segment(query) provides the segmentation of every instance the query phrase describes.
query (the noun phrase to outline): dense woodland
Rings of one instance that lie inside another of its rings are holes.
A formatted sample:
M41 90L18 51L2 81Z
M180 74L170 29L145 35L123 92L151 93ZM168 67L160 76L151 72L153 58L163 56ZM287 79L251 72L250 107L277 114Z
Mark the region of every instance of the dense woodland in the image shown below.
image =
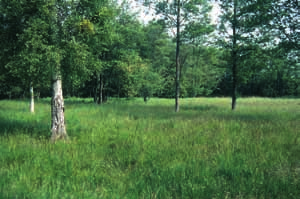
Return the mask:
M216 96L259 96L276 97L300 95L299 29L299 2L295 0L271 0L259 1L233 0L211 1L200 0L180 1L136 1L134 5L143 6L146 11L152 9L156 15L154 19L144 23L133 10L129 1L97 0L51 0L47 1L35 0L31 1L23 0L16 1L0 0L0 98L28 98L31 90L35 97L47 97L52 95L53 70L61 77L64 97L93 97L99 104L113 97L144 97L146 101L149 97L174 98L177 94L181 97ZM209 17L212 3L219 5L221 14L215 25Z

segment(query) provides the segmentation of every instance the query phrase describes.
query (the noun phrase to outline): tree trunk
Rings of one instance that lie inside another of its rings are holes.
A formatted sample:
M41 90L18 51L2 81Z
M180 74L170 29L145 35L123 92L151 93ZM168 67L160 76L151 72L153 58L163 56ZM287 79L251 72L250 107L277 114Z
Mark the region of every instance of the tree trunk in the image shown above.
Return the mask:
M237 61L233 60L234 63L233 64L232 70L233 74L232 87L232 110L235 110L236 106L237 92L237 79L236 66L236 62Z
M237 40L236 36L237 20L236 11L237 13L237 0L235 0L234 3L234 10L233 17L234 17L232 26L233 34L233 38L232 55L232 106L232 110L235 110L236 106L237 92Z
M99 76L100 80L99 84L100 82L99 95L99 104L102 104L103 102L103 78L100 72Z
M52 132L51 141L54 142L60 139L68 139L68 138L65 126L64 109L64 102L62 90L62 83L61 78L59 74L55 74L53 77L52 87L53 91L51 103L51 119L52 117L51 124L51 130Z
M99 81L99 77L97 72L96 74L96 81L94 93L94 103L97 104L98 102L98 93Z
M34 113L34 96L33 85L31 82L30 87L30 112L33 113Z
M95 96L93 96L94 100L95 105L97 102L97 89L98 91L97 87L98 86L94 87L93 91L94 91L93 95Z
M180 88L180 61L179 57L180 49L180 0L177 0L177 20L176 24L177 28L176 43L176 72L175 89L175 112L179 112L179 106Z
M36 94L37 101L39 101L40 97L40 91L37 91Z
M97 74L96 73L97 78L96 85L96 91L94 97L94 102L98 104L102 104L103 102L103 86L104 88L103 82L103 78L101 74L101 73ZM98 92L99 90L99 94Z

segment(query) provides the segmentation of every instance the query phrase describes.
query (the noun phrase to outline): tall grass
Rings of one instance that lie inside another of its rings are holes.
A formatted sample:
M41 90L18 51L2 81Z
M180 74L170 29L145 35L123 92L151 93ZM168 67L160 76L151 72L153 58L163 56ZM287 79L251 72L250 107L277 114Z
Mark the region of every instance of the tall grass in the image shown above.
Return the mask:
M74 99L66 100L66 122L70 143L59 142L55 144L50 143L50 102L48 98L37 102L35 114L30 114L28 101L0 101L0 198L132 198L249 198L253 199L270 198L300 198L300 101L296 99L245 98L239 100L237 110L230 111L230 98L181 99L181 109L179 113L174 112L174 100L164 99L151 99L146 105L141 99L121 100L113 100L106 104L98 106L86 99Z

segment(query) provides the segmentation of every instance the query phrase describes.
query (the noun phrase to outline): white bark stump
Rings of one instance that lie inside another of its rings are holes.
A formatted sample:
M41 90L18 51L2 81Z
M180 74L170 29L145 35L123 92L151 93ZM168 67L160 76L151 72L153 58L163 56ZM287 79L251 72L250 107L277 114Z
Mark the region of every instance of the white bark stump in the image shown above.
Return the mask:
M32 83L30 86L30 112L33 113L34 113L34 93Z
M52 86L53 88L53 93L51 103L51 119L52 117L51 124L51 133L52 131L51 141L54 142L61 139L65 140L68 139L67 133L66 132L64 114L64 101L62 91L62 81L59 79L55 79Z

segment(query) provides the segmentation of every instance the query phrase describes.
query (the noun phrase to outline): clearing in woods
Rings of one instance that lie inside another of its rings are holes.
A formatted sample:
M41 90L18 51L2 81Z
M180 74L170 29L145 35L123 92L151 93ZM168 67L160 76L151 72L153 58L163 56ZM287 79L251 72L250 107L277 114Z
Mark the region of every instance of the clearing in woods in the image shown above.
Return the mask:
M93 104L90 99L66 99L66 124L70 142L50 144L50 99L43 99L36 103L36 114L29 114L29 101L0 101L0 198L144 198L269 198L299 198L300 191L300 100L295 99L240 98L235 112L230 110L230 98L204 98L182 99L180 113L174 113L174 99L152 99L146 104L139 98L128 100L113 99L109 103L99 106Z

